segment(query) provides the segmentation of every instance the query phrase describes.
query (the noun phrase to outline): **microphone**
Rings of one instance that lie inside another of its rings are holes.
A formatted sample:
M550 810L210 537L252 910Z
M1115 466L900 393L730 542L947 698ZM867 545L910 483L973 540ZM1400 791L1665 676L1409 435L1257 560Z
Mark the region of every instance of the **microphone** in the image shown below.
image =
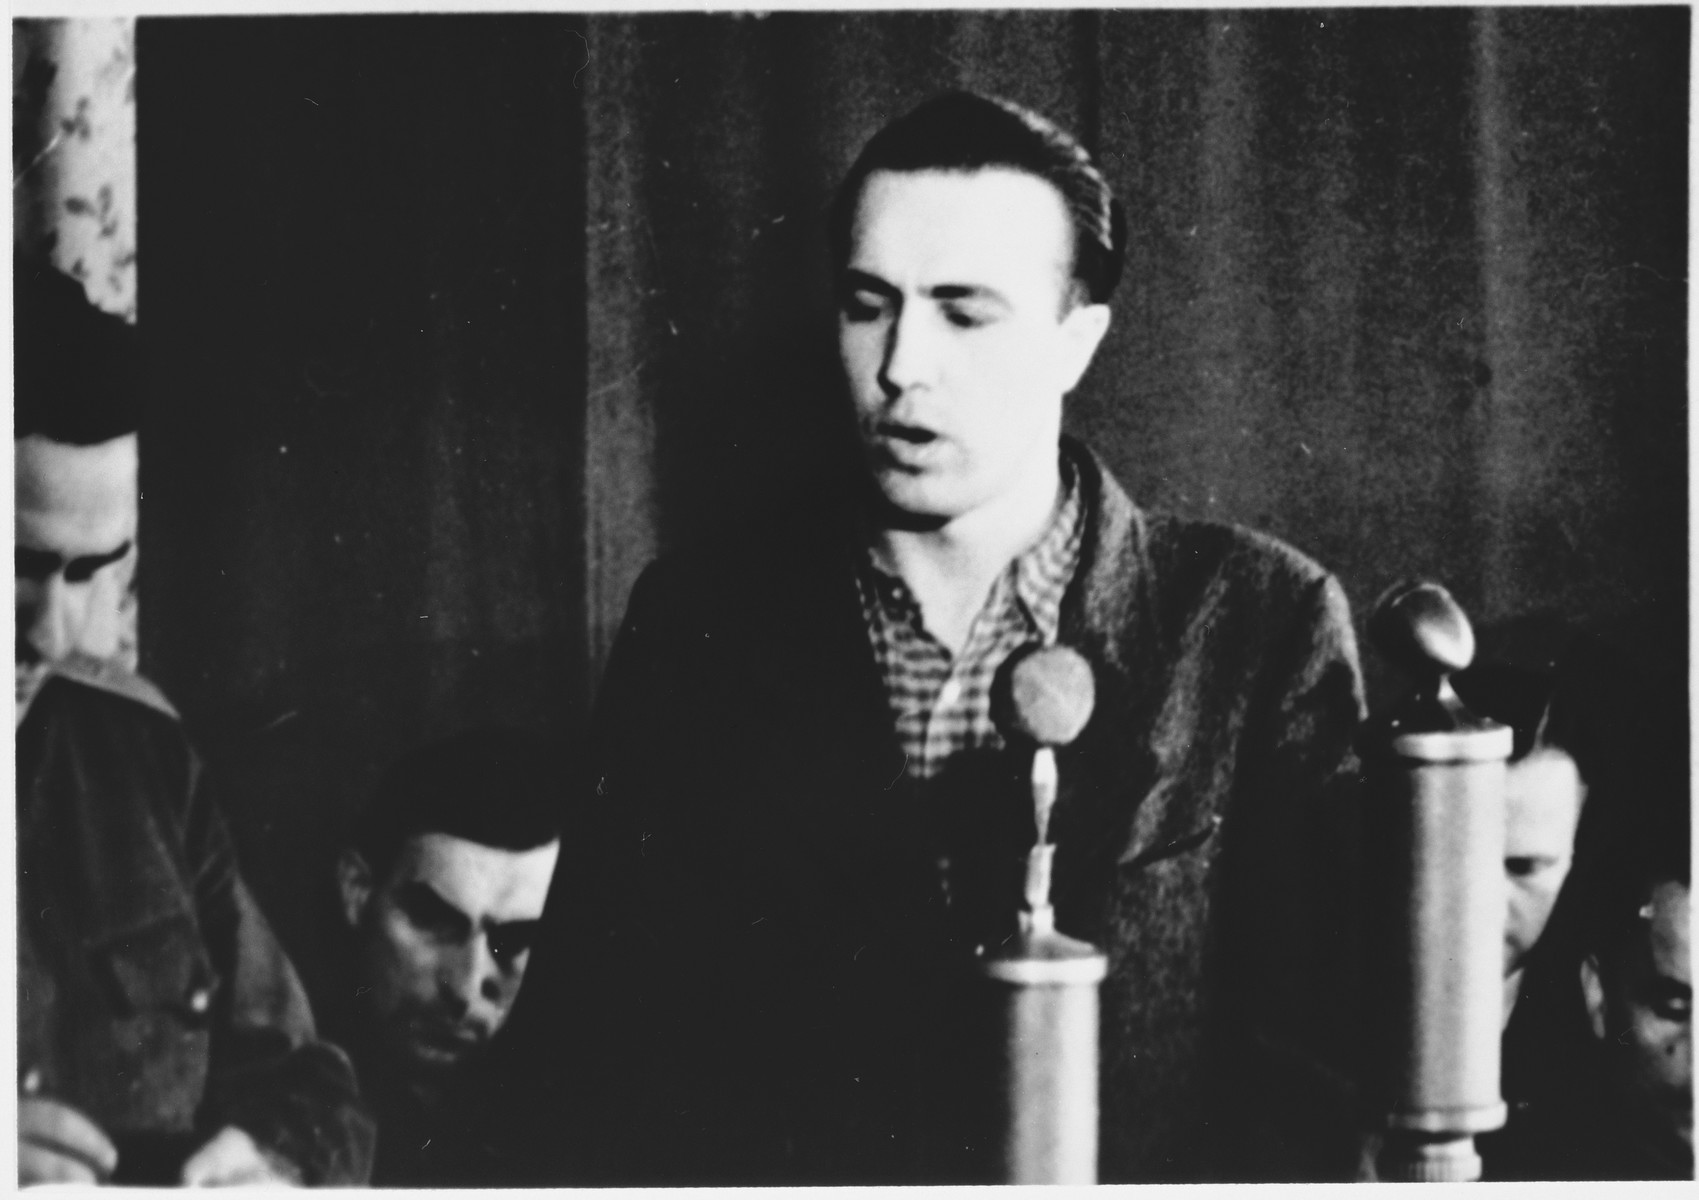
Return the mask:
M1089 663L1076 651L1061 645L1021 647L1007 658L994 679L991 695L991 716L1007 742L1016 746L1033 745L1035 749L1031 775L1037 836L1034 852L1047 847L1049 814L1056 798L1057 780L1054 748L1072 743L1088 723L1095 704L1094 678ZM1046 855L1044 893L1038 904L1048 909L1048 860Z
M1049 841L1049 818L1059 789L1055 749L1073 742L1089 722L1096 699L1091 665L1075 650L1055 645L1026 647L1011 654L995 676L991 697L993 720L1014 751L1032 748L1031 778L1036 837L1029 853L1019 934L979 960L979 972L991 990L995 1009L996 1127L1003 1182L1037 1184L1094 1184L1097 1173L1099 984L1107 972L1107 958L1093 947L1056 931L1050 898L1053 845Z
M1448 675L1467 666L1474 655L1474 635L1461 608L1445 588L1426 582L1398 584L1379 600L1369 623L1369 636L1383 656L1413 675L1416 686L1400 705L1365 729L1362 745L1368 776L1365 867L1372 886L1371 975L1376 1003L1372 1015L1373 1093L1387 1137L1379 1161L1383 1179L1410 1181L1462 1181L1480 1178L1481 1164L1472 1135L1501 1127L1507 1114L1499 1088L1504 918L1505 765L1512 748L1512 730L1471 714L1452 690Z

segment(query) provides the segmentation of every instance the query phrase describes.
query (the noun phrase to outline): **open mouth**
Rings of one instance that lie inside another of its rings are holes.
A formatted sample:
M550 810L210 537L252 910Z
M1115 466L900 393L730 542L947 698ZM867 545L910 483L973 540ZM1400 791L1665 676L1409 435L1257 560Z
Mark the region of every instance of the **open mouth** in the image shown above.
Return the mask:
M885 421L876 425L876 432L879 437L907 444L919 446L927 445L936 440L938 435L931 431L917 426L906 425L895 422Z
M892 421L881 421L872 427L872 436L869 445L885 466L905 471L921 471L935 468L948 443L946 438L924 427Z
M477 1048L481 1039L474 1033L462 1027L434 1022L417 1022L412 1026L410 1041L416 1054L420 1057L431 1060L453 1060L463 1057Z

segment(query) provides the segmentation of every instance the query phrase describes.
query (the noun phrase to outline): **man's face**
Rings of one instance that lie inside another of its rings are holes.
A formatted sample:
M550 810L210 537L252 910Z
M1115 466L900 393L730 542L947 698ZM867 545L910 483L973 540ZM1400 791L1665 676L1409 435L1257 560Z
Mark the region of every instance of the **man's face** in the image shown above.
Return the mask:
M358 933L362 995L382 1041L393 1056L429 1077L462 1065L500 1030L520 989L559 852L559 841L522 852L495 848L434 831L404 841L387 879L373 883L358 855L345 851L341 881L346 916Z
M839 345L866 461L883 495L899 511L945 524L1054 474L1063 395L1077 383L1108 323L1106 306L1069 304L1073 231L1057 189L1035 176L1002 168L972 172L873 172L862 187L840 286Z
M76 653L107 659L118 652L123 600L135 565L134 544L137 519L137 440L132 434L93 446L65 445L33 435L15 441L15 662L20 703L46 666Z
M1690 1018L1691 1001L1689 888L1671 879L1655 887L1644 910L1645 936L1636 938L1618 954L1590 960L1583 968L1583 983L1595 1035L1600 1038L1610 1058L1612 1069L1635 1119L1657 1137L1678 1139L1691 1151L1693 1141Z
M1504 951L1506 976L1519 969L1545 928L1571 864L1574 840L1585 792L1574 759L1562 750L1542 746L1507 768L1507 821L1505 854L1508 906Z

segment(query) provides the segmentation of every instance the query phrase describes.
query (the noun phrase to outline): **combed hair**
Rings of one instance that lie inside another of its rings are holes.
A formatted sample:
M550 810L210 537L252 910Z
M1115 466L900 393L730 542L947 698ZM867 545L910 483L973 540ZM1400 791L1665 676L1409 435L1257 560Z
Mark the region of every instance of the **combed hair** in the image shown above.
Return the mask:
M1675 783L1676 772L1631 769L1627 785L1638 790L1634 796L1615 797L1627 811L1621 813L1609 845L1598 861L1583 933L1587 948L1607 958L1621 955L1645 933L1648 926L1641 911L1657 886L1668 881L1691 887L1689 789Z
M862 188L873 171L910 172L932 170L969 172L989 168L1008 168L1039 177L1059 190L1075 230L1072 276L1091 303L1105 303L1122 274L1126 240L1124 212L1089 153L1073 137L1043 117L1011 102L956 90L933 98L880 130L863 149L836 194L828 223L834 267L841 270L848 260L850 238Z
M1490 662L1472 666L1451 678L1459 697L1473 713L1512 728L1513 734L1512 762L1521 760L1537 747L1551 746L1571 752L1571 715L1556 703L1559 682L1552 671Z
M485 726L428 744L407 754L390 767L353 824L351 841L379 879L386 877L404 841L426 833L442 833L490 847L519 851L545 845L560 837L568 763L559 763L535 739L511 729Z
M14 439L37 434L52 441L75 445L96 445L138 430L144 378L143 356L137 331L120 318L107 313L90 303L81 285L46 262L19 261L14 272Z

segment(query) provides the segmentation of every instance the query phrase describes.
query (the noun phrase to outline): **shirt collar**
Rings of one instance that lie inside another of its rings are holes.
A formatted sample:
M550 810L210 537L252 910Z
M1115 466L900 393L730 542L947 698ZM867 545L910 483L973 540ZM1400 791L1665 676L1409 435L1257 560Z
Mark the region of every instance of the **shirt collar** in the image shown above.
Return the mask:
M1016 595L1046 643L1055 642L1058 633L1061 602L1078 566L1083 535L1082 507L1078 472L1066 455L1061 459L1062 499L1050 524L1037 542L1014 560L1011 571Z
M1039 540L1015 558L994 584L988 600L1012 584L1016 598L1047 645L1058 637L1061 601L1079 565L1084 529L1082 491L1078 468L1066 452L1058 456L1063 497ZM901 578L880 565L872 549L870 529L864 528L859 574L862 583L887 604L899 596L911 599Z

